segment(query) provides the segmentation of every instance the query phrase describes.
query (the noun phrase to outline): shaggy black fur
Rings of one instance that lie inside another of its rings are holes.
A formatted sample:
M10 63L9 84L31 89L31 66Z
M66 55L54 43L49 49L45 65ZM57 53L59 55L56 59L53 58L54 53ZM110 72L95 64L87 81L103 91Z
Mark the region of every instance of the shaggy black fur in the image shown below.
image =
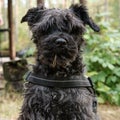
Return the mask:
M83 35L85 31L85 26L88 25L95 31L99 32L99 27L95 24L89 16L86 7L83 5L73 5L68 9L47 9L41 5L39 7L28 10L27 14L23 17L21 22L28 22L29 27L33 34L32 38L37 48L37 52L36 65L33 69L34 74L40 77L47 78L58 79L69 78L73 76L84 76L84 66L82 62L82 56L81 54L84 43ZM98 120L97 113L93 109L93 104L94 94L92 90L87 88L65 88L47 87L43 86L35 85L31 83L27 83L26 86L25 97L20 116L19 116L18 120Z

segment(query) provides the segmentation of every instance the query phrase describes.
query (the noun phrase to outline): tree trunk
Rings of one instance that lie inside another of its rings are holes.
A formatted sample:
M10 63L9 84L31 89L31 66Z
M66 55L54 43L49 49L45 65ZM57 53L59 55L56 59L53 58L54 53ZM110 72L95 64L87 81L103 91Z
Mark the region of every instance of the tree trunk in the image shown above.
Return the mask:
M14 36L16 41L18 41L18 16L17 18L18 14L18 10L19 12L18 5L18 0L16 0L15 3L15 9L14 13L15 15L14 16L15 20L14 25L15 23L15 36Z
M37 5L42 4L44 4L44 0L37 0Z
M63 0L63 7L66 8L67 4L67 0Z
M105 0L104 5L104 10L107 14L108 10L108 0ZM108 19L108 15L105 16L105 21L109 20Z
M70 1L72 2L73 5L75 2L75 0Z
M32 5L32 0L29 0L29 6L31 9Z
M2 12L3 2L4 1L0 0L0 26L4 24L2 16Z
M120 19L120 0L118 1L119 7L119 21Z
M86 4L86 0L79 0L80 4L85 5Z

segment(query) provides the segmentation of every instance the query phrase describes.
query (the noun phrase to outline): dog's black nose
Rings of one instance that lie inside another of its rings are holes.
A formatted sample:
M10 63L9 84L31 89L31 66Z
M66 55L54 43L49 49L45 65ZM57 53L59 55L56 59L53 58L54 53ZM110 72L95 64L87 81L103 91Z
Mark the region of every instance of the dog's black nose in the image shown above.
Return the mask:
M59 39L55 39L57 40L55 41L57 45L66 45L67 41L66 40L62 38L57 38Z

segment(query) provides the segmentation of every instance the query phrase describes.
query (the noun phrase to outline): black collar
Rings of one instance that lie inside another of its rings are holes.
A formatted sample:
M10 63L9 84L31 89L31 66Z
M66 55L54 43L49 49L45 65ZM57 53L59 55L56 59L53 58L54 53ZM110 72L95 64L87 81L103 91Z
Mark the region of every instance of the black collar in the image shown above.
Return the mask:
M26 73L25 78L26 81L31 83L34 84L42 86L50 87L54 87L55 89L55 87L62 88L76 88L85 87L94 95L93 104L93 112L97 113L96 112L97 110L97 106L96 95L95 90L93 86L93 84L91 78L82 79L82 80L77 78L72 80L70 79L66 80L68 79L62 80L57 80L53 79L55 80L50 79L46 79L38 77L34 75L32 75L34 74L30 71ZM91 90L92 87L92 92Z
M54 87L65 88L69 88L84 87L93 87L92 81L88 78L86 78L85 79L85 76L83 80L79 79L78 78L78 77L75 78L71 80L72 79L59 80L47 79L38 77L34 75L33 74L30 70L29 72L27 72L25 76L25 80L31 83L38 85L50 87Z

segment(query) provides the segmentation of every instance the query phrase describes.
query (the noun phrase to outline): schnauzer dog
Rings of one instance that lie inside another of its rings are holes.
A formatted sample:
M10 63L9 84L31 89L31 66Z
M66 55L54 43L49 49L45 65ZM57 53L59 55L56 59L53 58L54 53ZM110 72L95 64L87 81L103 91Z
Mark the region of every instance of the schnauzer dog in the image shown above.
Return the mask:
M28 22L29 27L32 32L32 39L36 45L37 51L36 64L33 68L33 71L28 73L26 77L27 82L25 85L25 93L24 100L19 118L17 120L98 120L97 110L97 103L95 94L92 83L90 79L85 77L84 72L84 65L82 61L82 51L84 43L83 35L85 31L86 25L87 25L95 31L98 32L99 28L93 21L89 16L87 9L85 5L80 5L76 4L71 6L69 9L58 9L54 8L52 9L48 9L41 5L35 8L29 9L25 16L22 18L21 22Z

